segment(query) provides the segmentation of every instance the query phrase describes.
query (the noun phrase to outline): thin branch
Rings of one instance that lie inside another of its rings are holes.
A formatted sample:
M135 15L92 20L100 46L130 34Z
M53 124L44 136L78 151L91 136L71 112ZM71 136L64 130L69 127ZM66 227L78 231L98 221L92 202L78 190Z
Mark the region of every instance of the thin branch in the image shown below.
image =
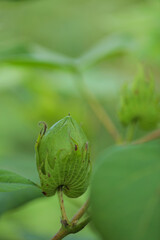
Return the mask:
M61 240L62 239L69 234L71 233L67 230L69 229L64 229L62 226L59 231L55 234L51 240Z
M156 130L141 138L132 142L132 144L140 144L154 140L158 138L160 138L160 129Z
M91 221L90 217L88 217L80 223L76 225L71 225L65 228L62 226L61 228L54 236L51 240L60 240L64 238L66 236L72 233L76 233L80 231Z
M92 110L103 125L112 137L114 140L114 141L118 143L121 142L121 138L122 139L118 131L113 122L107 113L97 100L95 98L91 97L91 93L89 97L89 92L88 94L88 102Z
M88 209L89 205L89 200L87 200L84 204L78 211L74 216L71 221L70 223L68 220L65 211L63 201L63 197L62 192L63 190L61 186L58 190L58 194L60 202L62 217L62 222L61 220L62 226L58 232L56 233L52 239L53 240L60 240L64 238L66 236L72 233L74 233L78 232L84 228L90 221L91 220L90 217L87 217L86 219L79 223L77 223L80 218L85 214L87 209ZM64 224L64 220L66 223L68 224Z
M82 230L91 220L91 219L92 218L88 217L80 223L74 226L72 229L71 233L76 233Z
M80 219L84 214L85 213L89 206L89 200L87 200L84 204L74 216L71 221L71 223L73 223Z
M122 140L122 138L118 130L113 122L107 113L101 105L97 100L92 92L88 89L84 83L82 74L80 70L76 69L75 71L77 78L78 78L76 82L78 85L79 89L83 95L84 97L87 101L90 107L95 114L99 120L115 141L117 143L121 142Z
M126 142L130 143L130 141L131 143L134 136L135 130L135 126L137 126L133 123L131 123L128 127L126 133L126 139L125 137L126 141Z
M69 221L65 210L63 196L63 189L62 188L64 187L60 186L58 190L58 194L60 206L62 218L62 224L67 225L69 224Z

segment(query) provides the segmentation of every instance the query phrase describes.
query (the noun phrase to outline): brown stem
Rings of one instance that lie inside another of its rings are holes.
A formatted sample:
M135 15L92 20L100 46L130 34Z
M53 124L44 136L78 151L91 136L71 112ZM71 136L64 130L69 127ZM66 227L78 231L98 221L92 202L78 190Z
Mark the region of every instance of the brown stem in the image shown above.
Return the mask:
M66 230L68 229L60 228L60 230L55 234L51 240L61 240L62 239L70 233L69 231Z
M63 196L63 188L61 185L58 189L58 194L60 206L62 218L62 224L65 225L69 225L69 221L65 210Z
M84 214L88 208L89 206L89 200L87 200L84 204L74 216L71 221L73 223L80 219Z
M79 84L79 89L87 101L90 107L95 114L99 120L103 125L115 141L116 142L118 143L122 141L122 138L118 130L109 116L106 111L97 100L92 92L88 89L84 83L82 73L77 68L76 70L76 74L78 78L76 82Z
M63 197L62 192L63 190L61 186L58 190L58 194L61 208L62 218L62 222L61 220L62 226L58 232L56 233L52 239L53 240L60 240L64 238L66 236L72 233L75 233L81 231L90 221L91 220L90 217L87 217L86 219L79 223L77 223L80 218L84 215L89 206L89 200L87 200L84 204L78 211L74 216L70 223L69 220L67 218L65 211L63 201ZM64 220L66 223L68 224L64 224Z
M88 217L80 223L75 225L72 225L68 226L65 228L62 226L61 228L54 236L51 240L60 240L64 238L66 236L72 233L76 233L82 230L90 221L91 220L90 217Z
M160 129L156 130L141 138L132 142L132 144L140 144L154 140L158 138L160 138Z
M72 229L71 233L76 233L82 230L91 220L91 219L92 218L88 217L80 223L74 226Z

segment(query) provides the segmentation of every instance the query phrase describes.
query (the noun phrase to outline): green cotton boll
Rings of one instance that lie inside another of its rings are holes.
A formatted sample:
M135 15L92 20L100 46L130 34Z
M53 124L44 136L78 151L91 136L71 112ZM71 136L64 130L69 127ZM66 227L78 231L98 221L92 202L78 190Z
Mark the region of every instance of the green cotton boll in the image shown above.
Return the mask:
M89 148L88 141L86 136L81 128L74 119L68 116L55 123L49 130L46 131L46 125L44 125L44 132L41 131L36 143L36 157L37 167L41 183L41 187L43 192L45 196L50 196L54 195L59 187L63 187L64 194L71 198L75 198L81 196L87 189L89 184L89 180L91 172L91 165Z
M155 83L153 79L146 80L144 75L141 71L140 75L137 76L133 82L132 86L127 86L129 85L125 84L122 90L120 105L119 111L118 115L121 122L124 126L127 126L131 124L138 124L141 129L148 130L155 128L158 124L160 120L160 100L156 93L155 88Z

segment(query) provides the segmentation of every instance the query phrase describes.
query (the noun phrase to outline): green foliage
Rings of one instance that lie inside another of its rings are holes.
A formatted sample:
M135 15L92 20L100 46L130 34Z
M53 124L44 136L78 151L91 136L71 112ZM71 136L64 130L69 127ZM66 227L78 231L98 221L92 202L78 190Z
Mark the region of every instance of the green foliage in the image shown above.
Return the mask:
M8 172L11 173L15 172L20 176L24 176L27 181L28 178L35 182L39 183L38 175L35 162L34 156L25 154L25 156L21 154L19 155L14 156L13 152L11 156L1 157L0 160L0 169L4 169ZM21 206L37 198L43 197L43 195L41 189L36 187L34 187L36 186L31 184L22 189L16 190L9 192L0 192L0 215L10 210L12 210ZM13 183L8 183L11 188Z
M5 193L0 193L0 213L2 214L0 220L0 235L1 239L12 239L12 236L16 236L16 239L23 240L31 240L32 238L35 240L46 239L50 239L59 228L60 226L60 211L58 203L56 196L49 198L44 197L40 190L41 189L37 189L28 188L18 191L11 192ZM72 217L78 209L83 203L86 199L87 195L85 194L79 198L73 199L65 197L64 200L66 209L68 209L68 216ZM88 240L99 240L88 225L84 230L75 235L67 236L66 239L74 239L81 240L86 238ZM29 203L29 196L38 197L38 190L41 198L35 199L31 202L31 197ZM12 208L14 200L15 207L10 211L5 213L9 204ZM13 200L9 203L7 196ZM25 205L22 206L22 201L23 200ZM26 202L24 201L26 197ZM10 229L10 231L7 230Z
M0 215L1 215L9 211L9 210L13 210L20 207L37 198L39 198L43 197L41 190L38 188L37 188L30 186L26 186L28 187L22 189L11 191L13 192L0 192ZM12 183L10 183L9 187L11 187Z
M36 151L37 167L39 174L41 182L41 186L43 191L46 196L51 196L55 194L59 186L63 186L63 190L65 194L69 197L78 197L84 193L88 187L91 170L91 165L90 158L89 154L88 141L83 131L74 119L72 119L69 115L55 124L46 132L46 124L44 127L44 132L41 132L37 140L36 147Z
M3 192L17 191L17 190L25 188L32 186L38 187L37 186L37 185L31 181L15 173L5 170L0 170L0 191Z
M71 58L62 55L57 53L51 52L48 50L44 48L37 46L27 46L29 47L23 46L15 46L5 51L1 51L0 57L0 61L2 62L6 62L17 65L21 65L28 66L33 67L31 66L38 67L42 67L56 69L64 69L62 68L69 69L73 69L74 65L74 60Z
M146 80L146 79L143 72L141 70L141 73L137 76L133 82L131 87L130 87L126 84L124 85L122 93L120 110L119 111L119 117L121 122L126 126L133 124L138 124L140 128L145 129L152 129L156 127L160 120L160 99L157 95L156 91L155 90L155 84L154 80L150 78L150 79Z
M81 69L92 67L98 63L115 55L115 56L119 54L124 54L128 52L131 52L133 47L133 42L131 37L123 35L114 35L103 39L93 46L90 50L86 51L83 55L76 59L76 62Z
M159 5L158 1L119 0L118 2L102 0L88 1L84 0L80 1L69 0L55 1L48 0L44 1L0 0L0 16L1 20L0 35L0 102L0 136L0 169L5 169L15 172L38 183L34 155L34 145L37 133L37 122L44 119L50 125L69 112L83 125L91 142L93 161L99 151L114 143L88 106L88 101L95 110L96 106L92 100L92 94L111 117L122 135L124 130L119 123L116 114L118 94L120 85L127 79L131 79L137 63L137 59L154 70L155 79L159 79L160 50L159 45L160 30L159 25ZM136 238L133 228L139 224L139 231L143 231L148 224L148 236L143 239L157 240L158 230L155 213L159 213L158 207L153 205L156 200L151 193L154 187L154 180L158 179L158 167L154 169L150 176L146 179L141 168L148 167L148 172L153 169L155 153L159 151L150 143L146 145L138 146L114 147L106 153L107 159L117 157L127 170L123 172L122 166L118 168L117 160L109 162L113 166L104 166L108 161L104 160L102 165L104 169L99 170L99 176L108 180L95 183L94 202L93 215L96 214L95 225L102 235L107 232L104 239L113 240L117 239L128 240ZM59 226L59 208L56 197L52 198L42 198L42 190L29 183L27 179L15 176L11 171L4 179L4 173L0 172L0 178L4 182L0 182L1 191L6 185L10 192L0 192L0 214L27 204L21 208L6 214L6 221L3 226L3 215L0 221L0 239L29 239L49 239ZM142 129L149 130L156 127L159 120L159 99L155 93L153 80L143 81L145 77L140 75L131 88L124 86L120 117L123 125L129 126L127 134L129 140L133 137L133 124L138 123L139 127L134 134L139 137L144 133ZM84 235L68 236L65 239L97 239L95 232ZM138 168L139 173L138 177L144 179L142 184L130 183L130 178ZM87 95L84 99L82 88L91 92L91 98ZM73 204L68 205L65 201L70 214L74 214ZM153 158L149 166L142 163L143 159L149 159ZM112 196L114 190L113 200L111 204L108 195ZM103 207L102 219L98 214ZM140 213L144 212L144 216L139 220ZM25 230L29 224L32 228L33 235L31 229ZM40 198L39 200L26 204L36 198ZM140 93L142 97L136 95L135 91ZM120 188L121 181L126 182ZM122 188L123 186L127 188L126 193ZM127 157L132 160L124 162ZM156 85L159 91L159 80ZM73 202L79 199L68 199ZM82 74L75 76L78 71ZM102 232L99 223L103 226ZM135 160L139 155L139 161ZM149 223L149 217L153 217ZM127 184L132 185L129 189ZM21 212L18 220L17 215ZM133 164L129 168L128 164ZM121 200L116 202L116 198ZM31 206L31 210L26 206ZM155 207L155 212L151 210ZM61 171L65 171L64 167Z
M92 180L91 193L92 214L95 227L100 233L103 239L116 240L149 240L151 239L158 240L160 235L159 220L160 213L159 200L160 172L160 140L159 140L148 143L139 145L130 145L113 147L103 153L99 159L100 162L96 169Z
M125 54L123 53L131 52L133 47L133 43L131 37L123 35L115 35L117 36L112 36L105 38L97 43L90 49L80 56L76 58L72 58L59 53L54 52L47 49L41 46L30 45L28 46L15 46L9 49L3 50L0 51L0 62L11 63L9 64L42 68L55 69L64 69L73 72L78 68L82 70L93 66L99 62L110 57L120 53Z

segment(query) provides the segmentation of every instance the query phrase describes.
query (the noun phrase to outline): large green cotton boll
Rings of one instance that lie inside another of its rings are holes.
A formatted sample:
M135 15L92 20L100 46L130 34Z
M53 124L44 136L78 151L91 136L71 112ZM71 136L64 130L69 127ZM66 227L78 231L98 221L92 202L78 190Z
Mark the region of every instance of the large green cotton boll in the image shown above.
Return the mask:
M49 130L44 129L44 132L41 131L36 143L36 155L37 167L41 183L41 187L43 192L46 196L50 196L54 195L59 187L63 187L63 193L69 197L74 198L81 196L86 190L89 184L89 179L91 171L91 165L89 149L88 141L82 129L72 117L68 116L55 123Z

